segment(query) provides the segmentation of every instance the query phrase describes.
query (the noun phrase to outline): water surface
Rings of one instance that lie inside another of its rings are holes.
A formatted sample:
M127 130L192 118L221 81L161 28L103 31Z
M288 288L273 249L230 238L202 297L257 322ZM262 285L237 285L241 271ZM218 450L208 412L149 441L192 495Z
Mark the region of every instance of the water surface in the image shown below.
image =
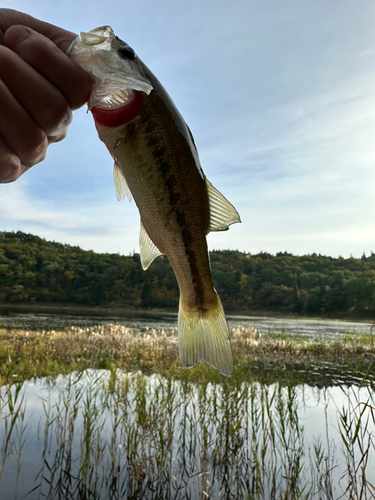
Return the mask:
M0 317L0 328L7 328L27 330L66 330L73 326L83 328L110 323L119 324L138 331L144 331L148 328L155 328L169 330L177 328L177 314L171 313L133 313L127 318L114 316L110 317L48 314L23 314L11 313ZM346 334L369 333L373 331L373 324L368 322L331 321L323 320L282 318L253 316L237 316L227 315L228 322L230 329L240 326L253 327L263 334L271 333L276 334L286 333L290 335L301 336L308 338L321 338L336 339Z
M372 434L375 430L372 393L367 387L347 386L322 389L306 385L283 387L276 383L268 386L253 382L214 384L193 384L186 381L169 380L157 375L147 376L102 370L88 370L51 380L40 379L1 389L0 450L1 481L0 486L0 499L55 499L85 498L89 499L130 498L169 499L200 498L205 491L205 498L245 498L253 492L255 498L299 498L303 490L312 499L353 498L354 489L360 488L363 474L375 485L374 443ZM362 459L362 467L356 476L357 484L349 479ZM356 426L360 419L362 424L356 437ZM364 460L361 448L369 450Z

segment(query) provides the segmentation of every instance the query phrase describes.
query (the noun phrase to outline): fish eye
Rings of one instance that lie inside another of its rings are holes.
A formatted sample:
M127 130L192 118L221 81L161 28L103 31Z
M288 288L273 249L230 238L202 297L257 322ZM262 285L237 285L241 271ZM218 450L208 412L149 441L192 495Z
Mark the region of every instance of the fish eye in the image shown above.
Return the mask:
M122 58L133 60L135 59L135 53L133 49L129 46L123 46L119 48L118 51Z

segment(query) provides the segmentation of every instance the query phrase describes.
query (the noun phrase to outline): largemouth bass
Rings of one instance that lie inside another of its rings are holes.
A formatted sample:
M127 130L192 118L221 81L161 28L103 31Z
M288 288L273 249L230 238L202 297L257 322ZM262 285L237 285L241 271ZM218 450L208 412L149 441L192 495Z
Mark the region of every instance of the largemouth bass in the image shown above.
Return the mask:
M80 35L71 45L67 53L71 58L96 77L96 82L88 104L94 118L99 137L105 144L114 160L114 180L118 199L133 197L140 213L141 223L139 243L142 267L145 271L158 255L165 254L168 258L176 276L180 291L180 299L178 319L178 340L180 360L185 367L191 367L203 360L227 376L232 375L233 365L228 326L220 300L213 286L206 237L209 232L227 230L229 225L240 221L239 214L223 195L212 186L203 173L192 135L184 120L160 82L138 57L130 46L117 37L108 25Z

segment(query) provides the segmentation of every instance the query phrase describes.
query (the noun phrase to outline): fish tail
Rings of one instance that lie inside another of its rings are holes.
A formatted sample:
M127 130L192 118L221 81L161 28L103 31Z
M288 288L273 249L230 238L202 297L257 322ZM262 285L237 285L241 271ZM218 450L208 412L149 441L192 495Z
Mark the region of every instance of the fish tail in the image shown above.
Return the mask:
M180 298L180 303L178 319L178 336L179 354L182 365L188 369L203 360L212 366L225 376L231 376L233 371L233 363L231 347L229 337L229 330L224 311L220 300L216 293L217 300L215 304L203 311L186 307Z

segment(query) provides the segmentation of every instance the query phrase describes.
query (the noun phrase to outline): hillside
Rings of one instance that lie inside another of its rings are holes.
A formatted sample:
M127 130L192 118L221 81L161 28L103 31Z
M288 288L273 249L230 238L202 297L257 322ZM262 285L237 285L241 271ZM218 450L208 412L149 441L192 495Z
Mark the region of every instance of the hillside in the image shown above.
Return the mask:
M66 304L92 306L158 308L178 309L178 289L176 279L166 257L159 257L146 272L142 271L139 255L123 256L116 254L99 254L72 246L48 241L33 235L20 232L0 232L0 304ZM274 313L295 313L304 315L375 318L375 253L368 257L343 259L317 255L294 256L288 253L279 253L274 256L267 253L253 255L235 251L226 250L211 252L212 272L215 286L227 311L238 312L266 311Z

